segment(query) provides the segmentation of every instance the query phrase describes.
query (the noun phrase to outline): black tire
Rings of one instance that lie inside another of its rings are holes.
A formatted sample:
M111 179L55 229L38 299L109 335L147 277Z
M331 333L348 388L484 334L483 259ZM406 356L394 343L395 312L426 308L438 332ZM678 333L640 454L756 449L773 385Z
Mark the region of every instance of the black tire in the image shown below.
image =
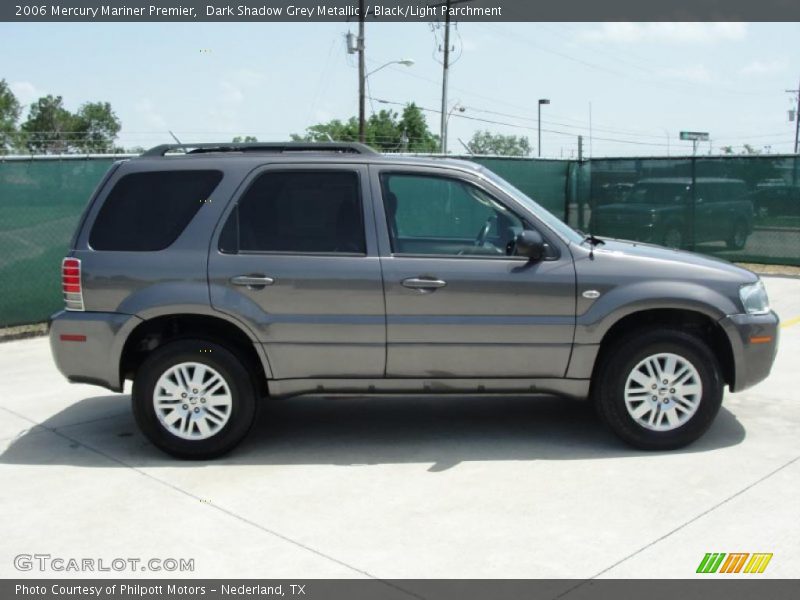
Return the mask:
M666 230L662 238L662 245L669 248L679 249L683 247L684 241L683 234L680 228L672 226Z
M255 419L258 396L255 385L242 360L233 352L219 344L199 339L184 339L167 343L153 351L138 369L132 389L132 406L135 419L142 432L157 447L176 458L199 460L216 458L233 449L248 433ZM159 420L153 400L157 383L160 377L172 367L185 362L199 363L213 369L224 378L230 391L231 403L227 422L206 439L184 439L173 433Z
M710 426L720 409L724 385L717 359L707 345L699 338L692 334L677 330L664 328L638 331L621 338L608 348L600 360L593 384L593 398L598 412L604 422L624 441L637 448L647 450L669 450L686 446L701 437ZM695 413L681 425L668 431L655 431L640 424L629 414L625 401L625 385L629 375L639 363L647 357L659 353L676 354L694 366L702 384L702 393Z
M748 235L746 223L743 221L737 221L734 225L730 238L726 240L726 244L729 249L736 250L740 250L745 247Z

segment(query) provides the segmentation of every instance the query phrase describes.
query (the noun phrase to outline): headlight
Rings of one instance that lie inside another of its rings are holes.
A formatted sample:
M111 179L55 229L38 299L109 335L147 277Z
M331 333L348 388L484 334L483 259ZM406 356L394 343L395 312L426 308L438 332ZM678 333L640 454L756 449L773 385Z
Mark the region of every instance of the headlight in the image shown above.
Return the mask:
M741 300L745 310L749 314L767 314L770 310L768 296L762 281L760 279L752 284L745 285L741 287L739 292Z

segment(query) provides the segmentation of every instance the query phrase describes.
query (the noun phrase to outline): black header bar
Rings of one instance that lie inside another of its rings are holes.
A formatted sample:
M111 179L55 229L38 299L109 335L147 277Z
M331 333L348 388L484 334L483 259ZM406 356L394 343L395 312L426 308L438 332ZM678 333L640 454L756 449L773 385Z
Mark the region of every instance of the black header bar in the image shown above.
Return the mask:
M365 0L367 19L373 22L428 21L443 19L449 6L451 19L459 21L518 22L580 21L800 21L800 3L796 0L623 0L451 0L448 6L447 0ZM359 18L358 0L116 0L4 0L0 5L0 21L13 22L222 22L269 22L353 21Z

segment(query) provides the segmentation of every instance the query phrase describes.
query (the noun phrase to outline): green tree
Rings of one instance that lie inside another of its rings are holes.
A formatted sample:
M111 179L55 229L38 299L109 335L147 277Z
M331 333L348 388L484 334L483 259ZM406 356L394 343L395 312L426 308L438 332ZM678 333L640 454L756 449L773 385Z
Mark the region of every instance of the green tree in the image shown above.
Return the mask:
M413 152L435 152L439 150L440 140L439 136L434 134L429 130L427 122L420 108L413 103L405 105L399 124L400 128L405 132L408 139L407 150Z
M380 151L393 152L403 151L418 152L434 152L438 147L438 137L431 133L421 110L415 104L411 103L404 107L402 114L389 110L382 110L371 115L365 123L365 140L368 145ZM358 120L354 116L346 121L337 119L307 127L305 134L292 134L291 140L298 141L322 142L326 141L353 142L358 140Z
M71 137L76 125L76 120L74 115L64 108L62 97L49 95L39 99L31 105L28 117L21 127L21 131L24 145L32 152L47 153L65 153L69 150Z
M121 123L108 102L89 102L82 105L73 117L73 123L74 129L70 145L73 149L83 152L109 152L114 150L114 142L121 127Z
M530 142L526 136L505 135L495 133L486 130L475 132L467 145L471 152L475 154L486 155L515 156L528 156L531 151Z
M19 102L4 79L0 80L0 153L6 153L13 147L16 141L17 129L17 123L21 113L21 107Z
M258 142L257 137L248 135L246 136L236 136L232 139L232 143L253 143Z

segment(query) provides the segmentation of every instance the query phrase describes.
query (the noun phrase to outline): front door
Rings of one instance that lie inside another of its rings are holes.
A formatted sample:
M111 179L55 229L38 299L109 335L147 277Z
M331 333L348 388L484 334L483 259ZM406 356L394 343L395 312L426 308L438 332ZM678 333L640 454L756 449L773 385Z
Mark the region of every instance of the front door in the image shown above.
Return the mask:
M568 248L530 218L511 208L511 203L475 176L434 169L396 169L373 167L373 191L383 199L375 204L386 298L387 328L387 377L464 378L507 378L564 377L568 365L575 324L575 272ZM514 255L513 241L522 228L536 228L550 241L548 259L534 263Z
M210 295L213 307L247 323L263 345L274 378L382 377L385 369L385 323L383 290L374 227L364 228L364 222L373 223L366 167L355 165L274 165L261 169L250 177L229 213L209 254Z

